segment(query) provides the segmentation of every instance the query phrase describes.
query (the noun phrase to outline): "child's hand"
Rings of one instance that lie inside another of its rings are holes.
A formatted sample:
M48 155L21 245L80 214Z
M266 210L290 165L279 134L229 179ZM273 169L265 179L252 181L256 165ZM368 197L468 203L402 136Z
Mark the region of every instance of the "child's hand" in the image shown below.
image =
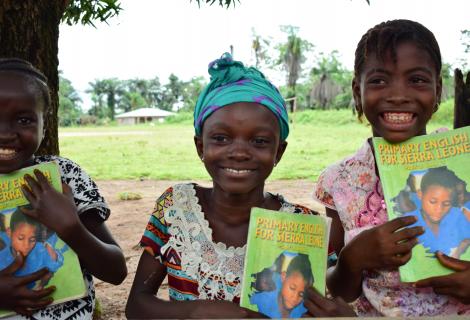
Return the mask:
M22 191L32 206L31 210L23 208L22 211L27 215L37 220L52 230L56 232L60 238L63 238L64 234L69 233L76 226L80 223L78 215L76 213L77 210L74 202L72 192L68 185L63 184L64 194L57 192L49 183L46 177L38 170L34 170L35 179L29 175L25 175L27 186L22 186Z
M347 304L343 299L339 297L330 299L324 297L314 288L308 288L306 292L306 297L304 300L304 305L308 310L308 314L305 316L312 317L355 317L357 316L352 307Z
M189 318L210 318L214 319L221 318L265 318L265 316L261 314L245 308L238 306L238 305L228 301L200 301L200 303L196 303L190 314Z
M398 218L378 226L362 232L349 243L340 253L347 262L348 266L355 272L360 272L367 270L385 268L395 268L404 264L411 258L411 250L418 242L417 237L425 232L422 227L403 228L416 222L416 218L412 216Z
M35 309L44 308L52 302L52 298L45 298L48 296L55 290L55 286L40 290L31 290L27 288L27 284L36 281L49 274L46 268L40 270L27 276L17 277L13 275L24 264L24 259L21 254L18 254L12 264L0 272L0 308L13 310L19 314L28 315L32 315Z
M444 266L456 271L455 273L448 275L428 278L416 282L415 287L432 287L435 293L452 296L465 304L470 304L470 262L449 257L440 252L436 252L436 256L439 262Z

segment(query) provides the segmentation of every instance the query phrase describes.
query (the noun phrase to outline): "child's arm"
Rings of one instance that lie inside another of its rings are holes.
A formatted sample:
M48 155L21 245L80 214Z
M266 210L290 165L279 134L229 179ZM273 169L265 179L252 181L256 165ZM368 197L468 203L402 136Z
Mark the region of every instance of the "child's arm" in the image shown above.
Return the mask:
M342 252L344 245L344 230L337 211L331 209L326 206L326 214L332 219L330 235L330 244L338 255L338 259L336 265L330 268L329 269L327 275L327 286L330 292L334 296L340 296L349 301L353 301L359 296L362 291L361 285L362 283L362 270L356 271L348 265L347 256L346 254Z
M339 252L338 259L336 266L330 268L327 277L327 284L330 291L333 296L340 296L347 301L352 301L358 298L362 291L362 273L366 270L386 268L395 268L404 264L411 258L411 250L418 242L416 237L424 232L423 227L417 227L403 228L416 222L416 218L411 216L398 218L376 227L363 231L346 245L342 245L344 237L344 232L337 212L331 209L327 208L327 215L333 218L331 237L331 242L336 252Z
M186 318L246 318L250 317L257 318L263 318L260 314L241 307L232 302L224 301L210 301L206 300L184 301L165 301L160 299L155 296L166 275L166 267L145 250L140 259L136 274L126 306L126 316L129 318L137 318L141 319L148 318L177 318L181 319Z
M35 170L35 179L28 175L24 176L29 187L23 186L22 190L33 208L32 210L23 210L25 214L29 215L57 233L59 237L67 243L77 254L83 267L96 277L104 281L114 284L120 284L127 275L127 269L122 251L111 235L104 222L92 211L96 209L90 209L78 215L71 190L67 185L63 183L64 194L59 193L50 185L45 177L40 171Z
M418 281L416 287L424 288L425 287L432 287L435 293L452 296L465 304L470 304L470 262L456 259L447 256L440 252L436 252L436 257L442 265L447 267L456 271L456 272L449 275L434 277Z
M308 316L315 317L355 317L357 316L353 309L340 297L329 299L322 296L316 289L312 288L308 288L306 292L306 297L304 300L304 305L308 310Z
M14 273L24 264L24 258L19 254L12 263L12 264L0 272L0 309L9 309L21 314L30 316L34 313L31 309L37 309L44 308L52 302L52 298L48 297L55 289L55 287L51 287L39 290L31 290L27 288L28 284L36 281L42 278L49 273L46 267L29 275L20 277L14 276Z

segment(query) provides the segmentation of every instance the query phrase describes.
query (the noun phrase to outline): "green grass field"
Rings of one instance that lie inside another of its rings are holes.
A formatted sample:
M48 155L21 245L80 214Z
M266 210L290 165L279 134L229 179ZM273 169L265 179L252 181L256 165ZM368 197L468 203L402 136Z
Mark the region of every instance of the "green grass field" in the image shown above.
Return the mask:
M92 134L98 132L102 136L60 136L60 145L61 155L72 159L78 163L95 179L156 179L177 180L210 179L196 153L193 141L194 134L191 117L186 114L172 119L165 124L149 125L72 128L60 129L60 134L87 133ZM286 152L282 160L274 170L270 179L316 179L321 171L328 165L337 161L357 150L370 134L370 127L364 123L359 123L349 110L332 110L330 111L306 111L297 113L292 118L291 131ZM447 101L441 107L429 126L428 132L443 126L451 127L452 103Z

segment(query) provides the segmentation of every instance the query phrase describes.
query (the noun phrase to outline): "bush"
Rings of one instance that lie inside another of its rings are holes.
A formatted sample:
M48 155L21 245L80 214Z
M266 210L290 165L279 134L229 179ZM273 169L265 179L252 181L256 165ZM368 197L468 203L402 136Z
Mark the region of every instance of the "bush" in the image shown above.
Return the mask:
M99 119L95 116L89 115L82 115L79 121L80 125L96 125L98 120Z
M350 108L352 99L353 99L351 91L347 91L336 96L333 101L333 105L335 109Z
M352 110L344 109L335 110L332 109L328 110L307 110L288 115L292 121L296 123L305 124L314 124L337 125L355 123L359 122L358 121L356 116L352 114Z
M140 193L132 192L122 192L118 194L118 195L119 200L124 200L122 201L131 200L138 200L142 199L142 195Z
M452 99L448 99L440 104L438 110L433 116L431 120L431 123L435 123L441 125L445 125L445 126L450 128L453 126L454 112L454 100Z
M165 119L165 123L172 124L193 124L193 113L191 112L186 112L180 111L182 112L179 112L174 115L170 116Z

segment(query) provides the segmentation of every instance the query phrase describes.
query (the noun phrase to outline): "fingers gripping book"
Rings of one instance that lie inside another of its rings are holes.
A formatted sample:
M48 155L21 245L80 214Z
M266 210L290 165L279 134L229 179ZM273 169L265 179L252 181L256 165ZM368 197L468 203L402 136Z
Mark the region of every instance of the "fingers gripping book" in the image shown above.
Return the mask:
M325 279L326 275L330 218L317 215L285 213L258 208L253 208L251 212L241 296L241 306L261 313L272 318L288 317L293 318L301 317L307 310L303 304L305 290L313 285L320 293L325 294Z
M48 162L22 169L8 174L0 175L0 272L6 272L18 277L27 276L44 268L48 269L49 273L41 279L27 284L27 288L31 290L38 290L50 286L55 286L56 290L52 293L53 305L85 296L86 292L85 284L77 255L58 237L56 233L24 213L23 208L30 209L28 201L21 191L21 186L25 184L24 177L26 173L34 177L34 170L40 170L46 177L51 185L58 191L62 192L62 184L58 165L54 162ZM12 267L16 257L21 254L23 258L23 265ZM10 315L14 312L7 310L0 310L0 317Z
M467 186L470 181L470 127L416 137L398 144L391 144L380 138L373 138L374 151L384 194L389 220L402 216L415 216L417 221L413 226L421 226L425 232L417 238L419 242L413 249L410 261L400 268L400 277L403 282L413 282L430 277L449 274L453 271L446 268L439 263L435 256L435 252L439 251L451 257L463 260L470 260L470 193Z

